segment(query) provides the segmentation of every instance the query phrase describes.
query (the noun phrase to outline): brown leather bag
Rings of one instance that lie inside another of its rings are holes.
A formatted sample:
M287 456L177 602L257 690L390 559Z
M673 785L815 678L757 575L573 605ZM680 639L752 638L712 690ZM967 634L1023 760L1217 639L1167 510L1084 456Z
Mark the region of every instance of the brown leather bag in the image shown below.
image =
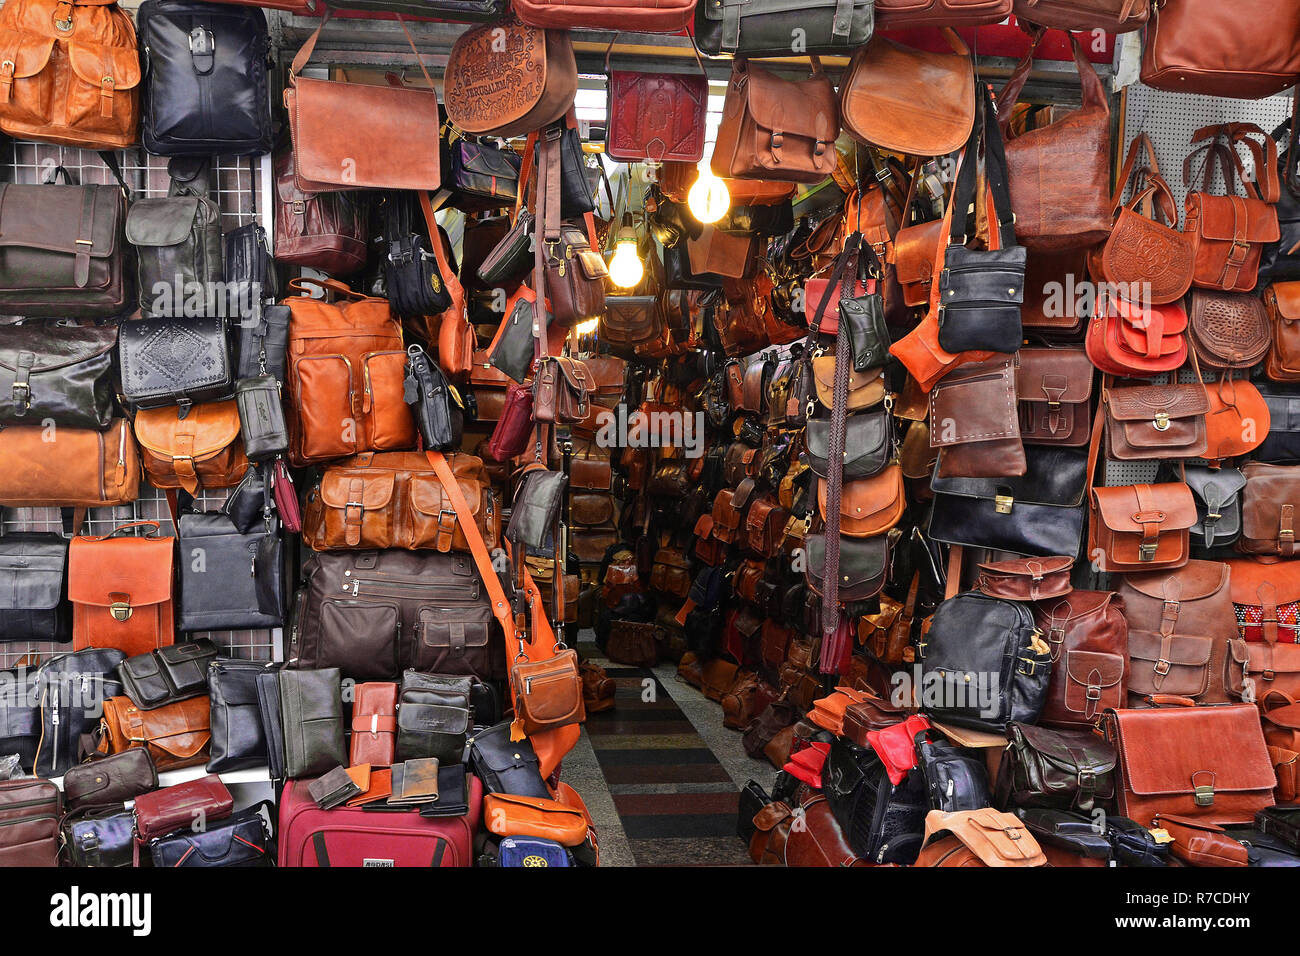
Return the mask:
M290 289L305 292L304 283L310 282L346 298L342 305L300 294L282 300L291 310L289 341L288 398L286 412L291 438L290 460L298 467L364 452L408 449L416 446L417 435L412 411L404 400L406 354L400 324L392 317L387 300L358 294L333 279L291 281Z
M1262 360L1269 349L1271 336L1268 313L1258 297L1248 294L1236 294L1195 288L1191 293L1189 308L1189 338L1200 365L1215 370L1236 370L1252 368Z
M1006 138L1007 171L1017 240L1029 249L1058 250L1090 247L1104 240L1112 228L1109 201L1110 120L1105 90L1075 34L1070 36L1082 89L1083 106L1049 125ZM1029 54L1017 67L998 99L998 118L1005 136L1010 127L1014 107L1032 68L1034 51L1046 31L1036 30Z
M951 27L980 26L1001 23L1011 11L1012 5L1011 0L876 0L874 12L876 29L902 29L916 27L933 27L937 25Z
M859 858L849 845L823 792L812 792L801 804L802 813L797 824L791 826L785 840L784 860L786 867L866 867L872 865L869 861Z
M1070 580L1074 559L1066 556L1048 556L979 563L980 574L975 587L988 596L1012 601L1043 601L1068 595L1072 588Z
M646 668L655 666L659 658L659 646L656 640L656 625L652 623L645 623L622 620L614 620L611 625L604 655L611 661L631 667Z
M563 30L571 28L620 30L650 33L677 33L686 28L692 17L695 7L694 0L612 0L600 0L594 3L587 0L515 0L513 8L520 19L529 24Z
M1090 728L1107 709L1126 706L1129 666L1128 646L1129 625L1124 615L1126 603L1115 592L1075 590L1062 596L1037 601L1034 607L1035 622L1051 649L1051 673L1048 690L1038 722L1048 726L1075 728Z
M940 450L936 474L940 477L994 477L1023 475L1028 467L1019 431L1019 421L1016 403L1016 379L1011 357L1005 356L986 362L968 363L944 376L930 392L930 445Z
M1201 458L1207 451L1207 434L1206 415L1209 410L1209 399L1204 385L1199 382L1185 383L1105 387L1102 393L1108 458L1119 460Z
M367 207L361 195L345 192L307 193L297 187L292 153L284 152L275 158L274 169L276 188L274 257L277 261L318 270L337 277L354 273L366 265Z
M687 238L686 243L691 272L695 275L714 275L740 279L753 274L755 257L758 247L758 237L754 235L722 232L710 225L705 225L698 237Z
M1024 823L1016 815L987 808L950 812L932 810L926 815L924 843L914 865L918 867L1030 867L1046 865L1047 861L1040 846Z
M1249 865L1249 856L1246 845L1228 835L1221 826L1202 821L1164 813L1156 816L1152 824L1154 828L1164 829L1173 840L1169 850L1173 856L1190 866L1228 867Z
M902 470L898 464L890 464L877 476L843 483L840 499L840 533L852 537L869 537L885 533L900 522L907 506ZM818 479L818 506L824 520L827 504L827 479Z
M1118 709L1107 712L1107 736L1119 756L1118 808L1121 814L1147 827L1157 815L1169 813L1219 825L1252 823L1257 811L1273 805L1275 778L1256 709L1249 704L1214 707L1173 706L1144 709Z
M763 493L753 500L746 511L743 544L749 550L764 557L772 557L779 553L780 544L789 514L770 493Z
M303 539L313 550L393 548L469 551L469 544L441 480L430 466L425 452L394 452L386 453L364 453L325 469L318 486L308 493L303 518ZM475 524L490 550L498 545L500 534L500 515L482 459L463 453L448 453L444 456L473 515Z
M140 446L142 461L150 482L157 488L182 488L196 495L200 488L229 488L237 486L250 468L240 435L240 419L237 403L231 400L193 405L182 419L176 407L142 409L136 413L135 434Z
M745 731L778 696L777 690L754 673L746 673L738 679L723 696L720 702L723 710L723 725L729 729Z
M1090 436L1091 412L1090 407L1095 371L1084 350L1077 348L1026 347L1017 352L1014 360L1017 403L1021 441L1026 445L1053 445L1076 447L1088 445Z
M155 520L122 524L104 536L75 536L69 544L67 594L73 610L73 649L115 648L132 657L175 643L173 591L175 547L172 537L158 536L160 525ZM118 537L118 533L137 527L151 528L150 537Z
M904 302L908 307L921 307L928 304L935 270L935 262L944 236L942 219L904 227L898 230L892 246L892 257L899 283L902 289Z
M58 426L58 441L48 441L48 429L41 426L6 426L0 430L0 460L23 464L0 471L0 507L95 507L127 504L139 498L140 462L137 448L127 419L114 419L105 431Z
M690 560L682 550L675 548L659 548L655 553L651 568L650 581L651 587L660 592L682 598L687 596L691 587Z
M811 57L813 76L799 81L787 80L742 58L736 59L729 84L711 163L715 175L802 183L819 183L830 175L838 162L834 144L840 129L839 103L832 82L822 71L819 58Z
M210 702L207 696L190 698L150 710L140 710L128 697L118 696L104 701L98 743L99 752L106 755L122 753L130 749L143 748L150 755L159 771L177 769L205 763L211 737L210 724Z
M112 0L92 0L74 3L70 0L16 0L0 9L0 129L16 139L40 141L97 150L116 150L136 145L139 131L139 86L143 72L132 17Z
M579 79L570 36L566 30L539 29L512 18L471 28L457 39L448 58L444 85L447 116L454 125L469 134L513 137L535 132L564 117L572 106Z
M422 89L390 84L363 84L301 75L332 12L327 6L319 26L294 57L283 94L292 139L295 177L299 188L306 193L358 189L438 190L440 183L439 111L435 86L406 27L402 26L428 88ZM339 122L339 116L352 116L366 126L362 137L350 124Z
M1265 367L1265 375L1274 381L1291 382L1300 381L1300 281L1274 283L1267 288L1264 295L1264 302L1271 328L1271 344Z
M547 356L535 366L533 390L533 419L539 423L574 424L586 418L595 382L582 360L556 356Z
M1150 0L1015 0L1014 9L1018 21L1026 21L1052 29L1085 32L1099 30L1109 33L1120 33L1140 30L1149 19L1153 5Z
M846 410L853 412L873 407L884 400L886 393L886 384L883 368L875 368L860 372L854 369L850 369ZM812 366L817 399L827 410L833 407L836 355L828 354L813 359Z
M1289 558L1296 555L1296 511L1300 503L1300 470L1294 467L1251 462L1242 468L1247 481L1242 494L1242 534L1237 543L1238 549L1247 554L1276 555Z
M859 747L871 747L868 735L899 723L909 714L906 709L884 699L871 695L865 695L864 699L849 704L844 711L842 721L842 735Z

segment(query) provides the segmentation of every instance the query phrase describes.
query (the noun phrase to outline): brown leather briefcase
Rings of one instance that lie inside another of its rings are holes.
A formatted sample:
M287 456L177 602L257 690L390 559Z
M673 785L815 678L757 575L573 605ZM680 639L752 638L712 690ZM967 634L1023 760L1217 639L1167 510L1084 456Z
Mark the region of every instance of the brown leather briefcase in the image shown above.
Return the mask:
M68 595L73 608L73 649L116 648L131 658L174 643L175 632L173 606L174 538L158 536L159 522L149 521L123 524L104 536L77 536L70 541L68 564ZM136 527L152 527L153 537L117 537L118 533Z

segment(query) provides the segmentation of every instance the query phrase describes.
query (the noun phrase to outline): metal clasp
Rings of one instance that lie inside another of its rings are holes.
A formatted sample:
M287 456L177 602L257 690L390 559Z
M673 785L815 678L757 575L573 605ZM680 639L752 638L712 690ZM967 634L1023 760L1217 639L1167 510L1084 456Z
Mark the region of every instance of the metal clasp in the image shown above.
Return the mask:
M1196 805L1202 807L1212 806L1214 802L1214 789L1212 785L1202 785L1194 787L1194 800Z
M999 514L1010 514L1012 511L1015 497L1007 495L997 495L995 498L995 511Z
M119 622L126 622L132 615L132 608L129 602L114 602L109 607L110 612L115 620Z
M1162 432L1167 430L1170 426L1170 422L1169 413L1162 411L1156 414L1153 425L1157 430Z

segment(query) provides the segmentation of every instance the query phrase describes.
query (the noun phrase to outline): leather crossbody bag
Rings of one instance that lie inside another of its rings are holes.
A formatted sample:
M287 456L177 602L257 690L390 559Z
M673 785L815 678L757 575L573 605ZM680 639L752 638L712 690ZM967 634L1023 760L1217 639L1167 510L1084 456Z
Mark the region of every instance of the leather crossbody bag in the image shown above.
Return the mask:
M1098 804L1108 804L1115 794L1116 753L1113 747L1090 730L1060 731L1013 721L1007 728L1009 743L1000 763L996 789L997 806L1041 807L1089 812Z
M193 558L182 563L179 628L186 632L233 629L279 627L285 619L285 583L282 557L283 547L277 523L270 513L270 489L263 485L265 502L262 520L242 531L225 512L181 514L179 519L178 541L183 554L193 556L197 550L203 561L198 565Z
M59 426L104 430L111 424L113 408L113 351L118 335L115 326L59 322L30 321L0 327L0 423L40 425L48 420Z
M283 385L286 375L286 357L288 338L290 311L285 305L268 306L262 308L256 321L240 322L236 373L238 378L252 378L262 375L270 375Z
M1266 309L1259 298L1250 294L1234 294L1196 288L1191 294L1189 306L1189 339L1201 366L1217 371L1249 369L1258 364L1269 351L1271 332Z
M20 533L0 536L0 569L10 583L4 594L0 596L0 641L65 642L71 634L71 609L68 601L66 578L68 543L58 534Z
M461 443L464 415L459 394L452 387L440 368L417 343L407 347L407 362L404 396L412 409L424 447L439 450L452 449Z
M176 405L182 418L195 403L223 400L230 397L234 380L233 362L224 318L181 318L161 317L125 322L120 327L118 348L123 395L135 408L154 409Z
M708 82L706 73L672 72L655 73L610 67L607 59L607 87L606 110L607 121L606 152L612 158L622 162L655 161L676 161L696 163L702 158L705 144L705 116L708 104Z
M1096 313L1088 325L1085 337L1085 348L1090 361L1103 373L1120 376L1132 375L1146 377L1173 371L1185 364L1188 356L1187 336L1188 315L1180 301L1162 305L1140 306L1112 296Z
M550 792L540 775L538 759L528 739L511 741L511 723L503 722L475 732L469 742L469 762L474 774L482 780L484 789L487 793L503 793L536 797L550 797Z
M1295 510L1300 501L1300 482L1295 475L1293 467L1250 462L1242 469L1246 480L1242 496L1242 535L1236 546L1245 553L1289 557L1295 555Z
M292 152L286 151L275 157L273 168L276 192L274 240L274 258L279 262L316 269L333 276L348 276L365 266L367 251L368 204L363 193L356 191L319 192L300 190L295 176Z
M62 801L58 787L52 781L29 779L10 779L0 782L0 854L0 865L12 867L58 867L60 823Z
M443 764L460 762L472 722L471 695L472 678L424 674L407 669L402 676L397 707L395 761L435 757Z
M216 659L218 649L208 639L199 639L127 658L118 668L127 694L141 710L151 710L176 701L207 694L208 689L207 676L208 665Z
M951 371L930 392L930 446L939 450L935 476L940 479L956 477L979 478L1024 475L1028 467L1019 431L1019 418L1016 400L1016 376L1012 361L1006 357L986 362L969 363Z
M1109 384L1103 388L1101 405L1104 412L1107 457L1119 461L1134 460L1192 458L1204 457L1207 451L1207 434L1206 415L1209 410L1209 398L1199 377L1195 383L1117 386Z
M1082 348L1026 347L1017 352L1014 362L1021 441L1026 445L1056 445L1070 447L1087 446L1090 437L1091 413L1090 403L1096 371Z
M218 659L209 664L207 677L210 694L210 727L211 731L210 754L207 766L208 773L218 773L264 765L268 758L267 738L262 722L257 687L258 675L268 672L268 665L262 662L225 659Z
M96 747L99 753L111 755L134 749L146 749L160 772L206 763L210 735L209 700L207 696L193 697L148 711L140 709L125 695L104 700Z
M556 356L545 356L539 361L535 370L533 389L533 419L540 423L567 424L579 423L587 417L590 397L594 389L594 380L582 360Z
M252 463L260 463L288 453L289 437L281 399L281 382L270 374L239 379L235 384L234 396L240 422L240 435L245 455Z
M457 204L463 206L466 199L476 205L484 205L494 208L516 204L522 160L513 149L504 148L490 141L476 141L453 133L448 151L450 155L445 186L456 191Z
M23 767L32 767L35 775L41 777L58 777L80 760L82 736L91 734L100 723L96 711L83 705L86 699L104 700L122 693L122 685L116 676L116 669L126 655L117 649L89 649L53 656L42 664L34 675L29 675L30 685L16 684L38 698L37 712L28 719L26 708L19 706L5 707L6 712L14 712L12 728L20 738L29 734L34 738L27 747L20 739L19 753L24 757Z
M140 447L144 466L150 482L157 488L181 488L194 495L202 488L229 488L239 484L250 467L240 439L241 424L236 402L232 400L191 405L182 418L180 409L170 406L139 410L135 419L135 435Z
M438 235L423 237L412 229L412 200L404 193L392 193L384 199L385 218L384 239L387 252L383 267L385 290L394 314L405 319L441 314L451 306L452 300L445 277L440 271L438 259L433 250L433 244L442 241Z

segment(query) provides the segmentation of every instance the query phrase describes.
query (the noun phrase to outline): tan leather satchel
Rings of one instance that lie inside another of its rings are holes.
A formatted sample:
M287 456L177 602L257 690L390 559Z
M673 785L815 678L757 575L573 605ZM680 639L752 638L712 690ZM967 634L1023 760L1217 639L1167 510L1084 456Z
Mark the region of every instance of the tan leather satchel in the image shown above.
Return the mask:
M319 26L293 59L283 97L288 114L293 150L295 179L300 190L307 193L361 189L437 190L440 185L440 127L436 88L399 14L399 19L429 89L415 89L402 86L362 84L308 77L301 75L332 12L327 7ZM362 136L354 123L365 127Z
M150 710L141 710L125 695L104 700L98 744L99 754L114 755L138 748L146 750L159 771L176 769L205 763L211 737L210 722L210 702L207 696L190 698Z
M249 467L240 435L240 421L237 403L231 400L192 405L183 419L175 407L139 410L136 415L135 431L146 473L154 487L169 489L182 488L196 495L200 488L231 488L239 484Z
M445 74L445 99L449 121L468 134L513 137L537 131L561 119L572 106L579 79L569 32L529 26L512 19L474 27L459 36L450 53Z
M67 593L73 609L73 650L95 647L120 649L129 657L175 643L173 592L175 541L170 537L158 536L159 522L138 522L121 525L105 536L75 536L69 544ZM151 537L118 537L119 532L139 527L151 528Z
M1265 291L1264 300L1271 328L1272 339L1265 366L1265 375L1274 381L1287 382L1300 381L1300 281L1274 283Z
M1141 385L1104 388L1102 394L1108 456L1114 460L1182 459L1203 457L1207 450L1207 430L1206 415L1209 410L1209 399L1204 385L1199 381L1192 383Z
M907 506L902 470L898 464L890 464L877 476L843 483L840 501L840 532L851 537L867 537L883 534L895 526L902 518ZM827 503L827 483L825 479L818 479L818 500L819 510L825 520Z
M1013 814L987 807L982 809L950 812L932 810L926 815L924 844L914 865L920 867L1032 867L1046 865L1047 861L1041 848L1022 820Z
M139 498L140 461L127 419L114 419L106 431L58 426L58 441L49 441L47 429L38 425L26 426L6 425L0 432L0 460L23 464L0 471L0 507L95 507L127 504Z
M536 367L533 388L533 419L541 423L574 424L583 421L588 413L591 395L595 388L594 379L583 361L566 357L546 356Z

